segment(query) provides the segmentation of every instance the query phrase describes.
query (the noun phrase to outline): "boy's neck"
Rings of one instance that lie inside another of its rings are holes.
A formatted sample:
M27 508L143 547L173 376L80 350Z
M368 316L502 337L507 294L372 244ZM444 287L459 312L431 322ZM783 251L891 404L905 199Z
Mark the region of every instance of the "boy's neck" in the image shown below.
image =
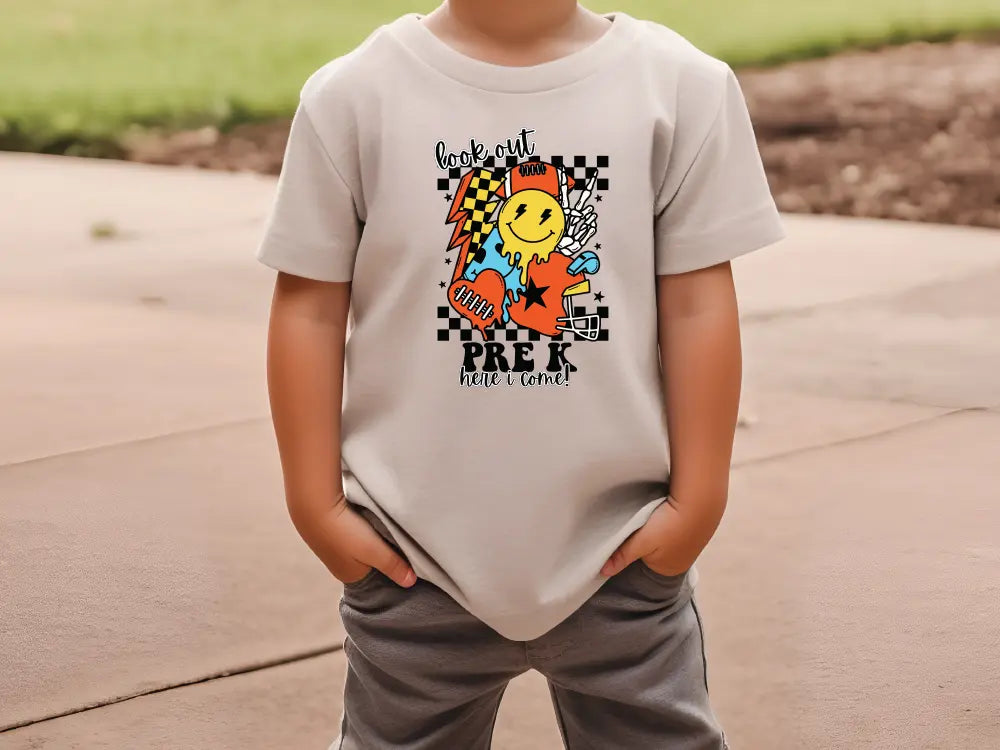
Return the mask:
M447 0L425 17L424 22L431 31L460 51L490 62L509 65L531 65L568 54L600 37L610 23L606 18L585 9L575 0Z

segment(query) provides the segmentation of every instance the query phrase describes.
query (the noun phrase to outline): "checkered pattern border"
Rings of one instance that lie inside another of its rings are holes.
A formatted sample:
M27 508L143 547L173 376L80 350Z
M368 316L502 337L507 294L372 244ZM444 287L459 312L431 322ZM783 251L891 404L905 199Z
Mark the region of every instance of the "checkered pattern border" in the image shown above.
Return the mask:
M437 308L438 327L437 336L438 341L481 341L482 337L469 321L448 305L442 305ZM498 322L485 330L485 340L502 342L535 341L585 341L584 337L570 332L561 332L551 338L534 330L520 327L511 322L502 327ZM592 310L582 306L574 306L574 317L595 314L601 319L601 329L598 333L597 341L607 341L609 337L607 323L610 309L606 306L598 306Z
M545 159L539 156L529 157L526 161L533 162L544 161L563 168L569 177L575 180L574 190L582 190L587 178L599 173L600 169L608 168L610 158L605 155L590 157L582 155L565 156L561 155L554 155ZM497 179L502 179L505 171L525 161L515 156L508 156L502 159L490 156L483 160L481 168L493 170ZM469 171L469 167L456 167L448 170L448 176L437 179L437 189L442 192L455 192L463 174ZM610 188L609 178L599 176L594 186L596 191L606 191Z

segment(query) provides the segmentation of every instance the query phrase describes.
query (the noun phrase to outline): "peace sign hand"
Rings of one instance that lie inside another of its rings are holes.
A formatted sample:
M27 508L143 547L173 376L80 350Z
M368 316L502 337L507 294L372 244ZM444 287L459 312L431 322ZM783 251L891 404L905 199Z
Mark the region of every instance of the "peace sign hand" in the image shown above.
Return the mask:
M583 191L575 206L571 208L565 208L566 228L564 233L557 246L558 250L564 254L572 256L578 253L596 233L597 221L597 216L593 206L586 205L593 192L597 177L593 175L587 182Z

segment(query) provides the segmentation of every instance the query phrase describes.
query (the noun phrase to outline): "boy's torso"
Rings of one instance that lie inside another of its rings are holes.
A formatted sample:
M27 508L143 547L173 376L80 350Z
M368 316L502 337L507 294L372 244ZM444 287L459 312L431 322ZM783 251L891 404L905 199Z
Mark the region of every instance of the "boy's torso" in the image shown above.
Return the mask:
M627 536L641 526L667 494L668 455L658 354L654 217L682 100L711 113L724 66L663 31L618 14L606 36L580 53L530 69L501 68L465 58L435 42L412 15L378 31L360 49L316 73L303 90L302 103L334 166L350 190L363 227L352 271L352 325L347 350L342 456L347 497L377 515L420 576L433 582L501 634L520 641L536 637L564 619L601 585L600 566Z

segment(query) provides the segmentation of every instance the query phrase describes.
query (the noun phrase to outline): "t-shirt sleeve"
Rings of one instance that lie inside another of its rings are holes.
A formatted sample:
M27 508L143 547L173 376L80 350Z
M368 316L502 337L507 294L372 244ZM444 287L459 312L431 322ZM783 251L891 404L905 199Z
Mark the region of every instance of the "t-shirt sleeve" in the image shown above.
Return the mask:
M361 230L361 223L354 196L321 140L304 104L300 103L293 119L274 201L257 254L258 260L274 269L294 275L322 281L351 281Z
M678 140L680 153L671 156L657 199L655 223L655 266L657 274L683 273L721 263L782 239L786 235L768 186L745 101L735 74L728 68L721 101L708 128L696 128L701 135L688 134Z

